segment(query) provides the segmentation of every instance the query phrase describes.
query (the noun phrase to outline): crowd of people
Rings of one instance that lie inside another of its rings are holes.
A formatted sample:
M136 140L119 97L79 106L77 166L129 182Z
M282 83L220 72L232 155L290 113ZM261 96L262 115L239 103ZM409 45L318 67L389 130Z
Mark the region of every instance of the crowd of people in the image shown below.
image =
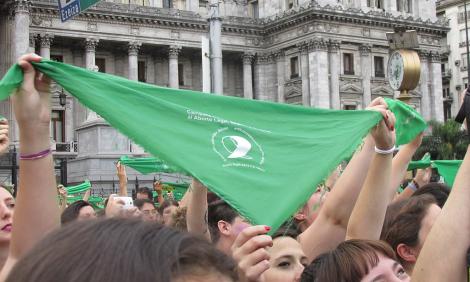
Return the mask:
M50 115L49 78L35 71L31 63L42 60L38 55L29 54L21 57L18 62L24 73L24 82L12 97L20 139L19 184L16 200L7 189L0 189L0 251L0 281L244 281L248 282L303 281L371 281L468 281L468 254L470 239L470 152L465 156L452 188L440 183L430 182L431 170L419 169L413 179L407 182L401 194L396 191L407 174L407 166L421 143L423 133L395 152L395 117L382 98L375 99L367 109L380 112L384 118L370 132L346 166L335 171L282 227L275 231L268 225L253 225L226 202L211 192L195 177L181 201L165 197L161 182L154 183L153 189L142 187L137 191L132 207L128 207L122 197L128 196L125 167L117 163L117 172L120 184L119 194L109 196L102 211L96 211L86 198L67 205L57 201L64 193L62 187L57 188L50 146ZM4 119L0 124L0 152L8 149L8 124Z

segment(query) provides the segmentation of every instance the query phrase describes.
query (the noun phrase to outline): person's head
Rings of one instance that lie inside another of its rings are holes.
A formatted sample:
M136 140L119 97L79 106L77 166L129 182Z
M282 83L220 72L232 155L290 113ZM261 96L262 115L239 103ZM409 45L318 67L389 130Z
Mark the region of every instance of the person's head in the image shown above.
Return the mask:
M213 243L217 245L217 247L226 253L230 253L230 248L238 235L244 228L251 225L238 214L232 207L222 200L217 200L208 205L208 224L209 230Z
M65 224L76 220L80 221L81 220L93 219L96 218L96 214L93 208L88 202L81 200L80 200L71 204L62 212L61 217L61 224Z
M157 213L158 213L152 201L148 199L136 199L134 202L134 206L135 206L140 210L142 215L142 219L145 221L153 221L153 222L157 221Z
M381 235L381 239L389 243L396 253L399 260L405 268L407 272L411 274L425 240L434 223L441 211L440 207L435 203L435 199L430 195L420 195L401 201L394 203L388 207L386 217Z
M0 186L0 244L9 243L11 238L11 233L13 220L13 216L15 205L15 200L11 194L8 190Z
M402 281L410 281L410 277L407 274L404 269L396 259L394 252L387 243L381 241L363 240L349 240L339 244L337 248L316 258L312 263L313 267L307 267L310 273L310 280L304 279L301 281L329 281L333 282L352 281L370 282L377 281L397 282Z
M136 199L148 199L152 201L153 201L153 194L151 189L147 187L141 187L136 190Z
M163 282L216 281L233 281L237 280L236 266L232 259L214 248L211 244L203 239L158 224L137 220L108 219L82 222L68 225L50 234L21 259L17 262L6 281L24 282L29 281L66 281L112 282L136 281L147 282L159 281Z
M433 196L438 206L441 208L443 207L449 196L450 192L450 187L445 184L433 182L423 185L423 186L412 194L412 197L421 195L425 194L429 194Z
M313 193L309 199L304 205L299 212L294 215L294 218L300 230L305 231L316 219L325 200L328 192L318 189L315 193Z
M171 226L173 223L173 217L177 210L179 205L177 201L173 200L166 200L160 205L159 210L159 212L162 217L162 223L167 226Z
M267 249L270 256L269 264L269 269L262 274L262 280L270 282L289 282L300 281L301 275L305 267L308 263L308 259L305 254L300 244L296 239L297 233L287 229L280 229L272 236L273 240L273 246Z

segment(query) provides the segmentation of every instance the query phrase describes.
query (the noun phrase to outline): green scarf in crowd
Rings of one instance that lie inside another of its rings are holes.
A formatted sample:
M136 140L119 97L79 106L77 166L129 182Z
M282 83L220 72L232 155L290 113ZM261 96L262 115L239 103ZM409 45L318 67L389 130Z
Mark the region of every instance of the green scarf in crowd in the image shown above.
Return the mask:
M84 105L97 113L115 128L156 157L195 177L226 201L244 217L254 224L266 224L276 229L302 206L316 189L317 185L344 159L352 155L372 127L382 119L380 113L373 111L344 111L321 109L207 94L199 92L165 88L129 80L124 78L50 61L44 60L39 63L34 63L34 67L55 81ZM19 65L14 65L0 82L0 100L6 99L22 82L23 76ZM405 118L402 125L397 125L397 130L424 128L421 118L414 112L405 112L411 119Z

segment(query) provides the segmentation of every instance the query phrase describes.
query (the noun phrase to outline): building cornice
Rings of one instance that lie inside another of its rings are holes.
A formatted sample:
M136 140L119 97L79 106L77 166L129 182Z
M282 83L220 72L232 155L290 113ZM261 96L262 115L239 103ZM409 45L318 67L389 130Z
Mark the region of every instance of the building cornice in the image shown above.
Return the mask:
M259 36L269 35L306 22L322 20L345 24L363 25L369 27L377 27L393 29L399 27L416 30L421 33L435 34L444 36L449 29L447 20L439 20L435 22L425 21L419 18L396 16L384 11L373 11L365 12L361 9L351 8L345 9L341 6L320 6L315 0L306 5L280 13L270 17L259 19L227 16L223 18L222 32L227 33L232 33ZM208 30L208 20L197 13L189 11L123 4L103 1L90 8L75 18L79 20L107 22L114 23L118 21L134 25L161 26L165 27L192 30ZM58 17L57 0L32 0L32 14L50 15L52 17Z
M444 35L450 30L448 21L440 19L435 22L428 20L424 21L420 18L414 18L411 16L405 18L401 15L397 16L385 11L373 10L366 12L360 9L354 8L344 9L341 5L333 6L329 5L321 6L315 1L311 1L309 4L277 14L273 16L263 19L264 30L266 34L274 33L289 27L298 25L304 22L308 22L314 20L326 20L340 23L380 27L393 29L397 27L402 27L420 32Z

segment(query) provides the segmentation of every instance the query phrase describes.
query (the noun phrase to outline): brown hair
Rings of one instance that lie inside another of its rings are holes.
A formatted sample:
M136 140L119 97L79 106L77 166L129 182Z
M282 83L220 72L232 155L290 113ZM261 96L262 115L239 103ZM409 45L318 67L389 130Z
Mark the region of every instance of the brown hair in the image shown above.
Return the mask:
M396 253L397 246L402 243L410 247L416 247L419 242L419 232L421 228L421 223L430 205L436 204L435 199L430 195L422 195L416 196L392 204L388 207L381 235L381 239L389 243ZM404 266L407 262L397 255L399 260Z
M209 274L216 273L237 280L236 266L233 260L218 250L208 242L200 238L157 224L137 220L107 219L85 221L69 224L53 232L40 242L15 265L7 278L6 282L47 281L55 281L122 282L127 281L158 282L170 282L178 278L200 276L205 277Z
M340 282L359 281L369 273L370 269L376 266L379 261L378 255L380 254L389 258L396 260L395 254L388 244L382 241L364 240L349 240L339 244L337 248L332 251L319 256L312 263L312 267L307 267L309 274L302 276L302 281L317 281Z
M187 220L186 222L187 207L179 207L176 211L176 212L173 216L173 222L172 227L180 231L187 231Z

